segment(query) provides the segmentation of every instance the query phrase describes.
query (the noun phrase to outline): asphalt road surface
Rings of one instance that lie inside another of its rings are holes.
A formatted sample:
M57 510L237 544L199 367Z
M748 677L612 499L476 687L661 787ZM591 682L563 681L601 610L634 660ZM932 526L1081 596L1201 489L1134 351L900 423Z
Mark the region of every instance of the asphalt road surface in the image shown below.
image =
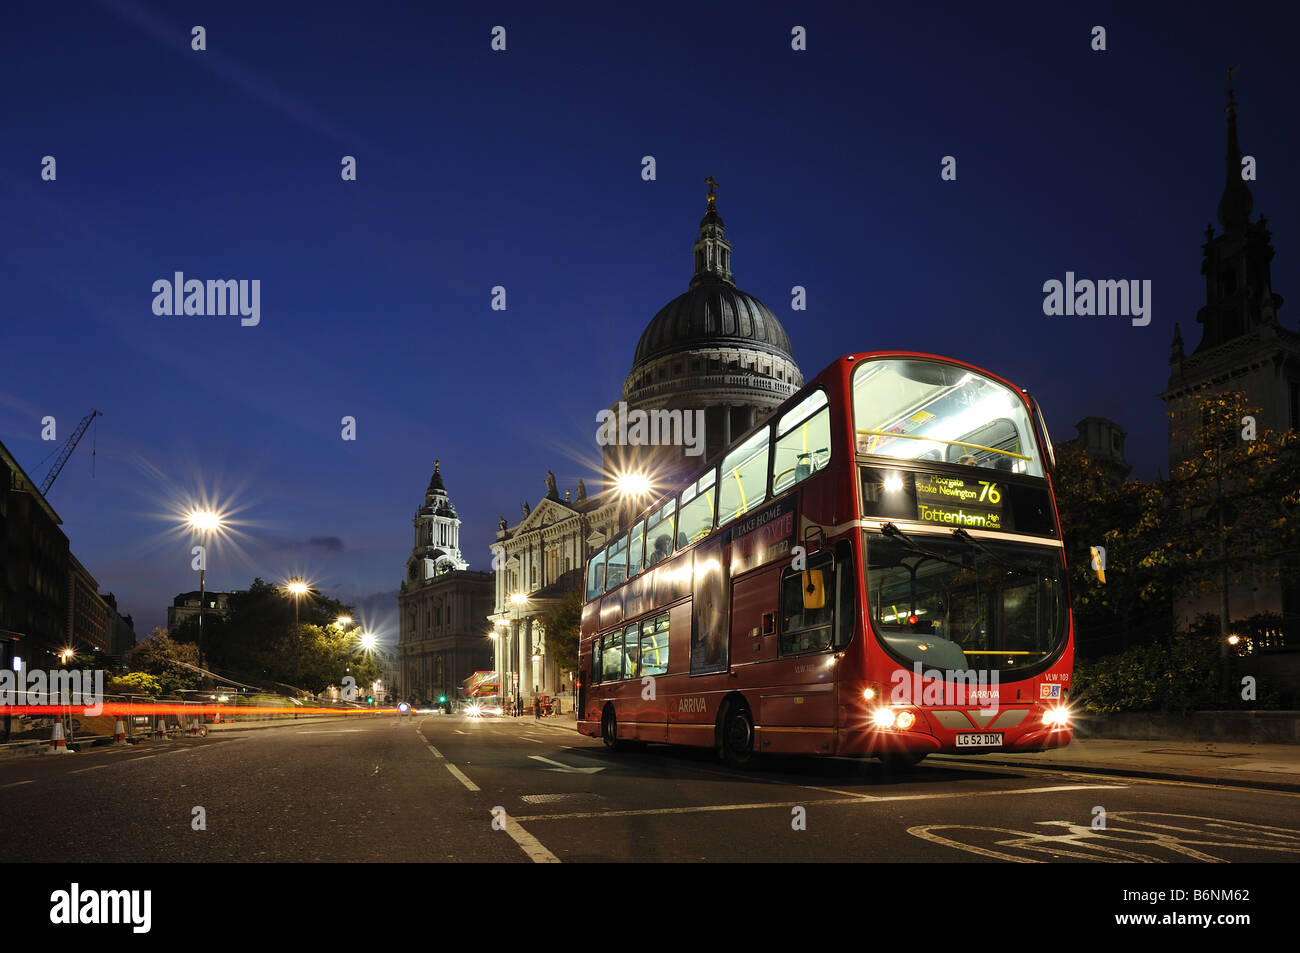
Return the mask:
M222 862L277 861L563 862L886 861L1288 862L1300 858L1297 794L977 765L933 758L906 772L888 771L876 761L773 759L740 771L724 767L710 751L653 747L625 753L608 752L599 741L525 719L377 715L54 756L0 759L1 861Z

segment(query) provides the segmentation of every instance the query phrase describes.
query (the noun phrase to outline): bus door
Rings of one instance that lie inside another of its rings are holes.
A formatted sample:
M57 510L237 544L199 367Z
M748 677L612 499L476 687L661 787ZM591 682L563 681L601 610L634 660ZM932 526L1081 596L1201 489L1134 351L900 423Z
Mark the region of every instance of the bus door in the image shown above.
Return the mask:
M773 668L781 680L769 679L769 693L763 700L764 724L771 727L759 750L822 753L833 751L836 717L837 651L846 645L853 630L853 585L851 549L846 542L809 555L803 568L783 567L780 576L776 647L778 662Z

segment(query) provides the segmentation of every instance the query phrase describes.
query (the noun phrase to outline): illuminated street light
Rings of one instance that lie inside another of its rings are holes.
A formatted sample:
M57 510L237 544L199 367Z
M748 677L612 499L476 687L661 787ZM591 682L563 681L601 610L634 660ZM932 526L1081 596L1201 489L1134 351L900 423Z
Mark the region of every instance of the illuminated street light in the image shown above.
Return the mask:
M370 632L366 632L361 635L360 639L362 647L367 651L372 651L378 643L378 639L376 635Z
M351 624L353 620L351 616L343 615L338 617L336 624L342 627Z
M299 607L301 596L308 592L308 587L302 580L294 578L284 588L295 597L295 633L299 625Z
M650 481L645 475L638 473L619 474L615 479L614 486L618 494L625 497L636 498L649 494L651 487Z
M222 526L222 519L219 514L209 509L191 510L186 517L186 523L198 533L202 555L200 563L200 607L198 629L198 640L201 664L205 664L203 630L203 623L206 599L205 578L207 542L208 534L219 531Z

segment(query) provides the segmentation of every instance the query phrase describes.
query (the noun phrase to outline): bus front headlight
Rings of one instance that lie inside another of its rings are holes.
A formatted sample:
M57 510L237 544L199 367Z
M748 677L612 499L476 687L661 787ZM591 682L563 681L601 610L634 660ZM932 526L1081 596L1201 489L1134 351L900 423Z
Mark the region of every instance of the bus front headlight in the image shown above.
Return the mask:
M1067 707L1063 706L1057 706L1057 707L1046 710L1042 717L1042 722L1045 726L1064 727L1069 723L1069 711Z

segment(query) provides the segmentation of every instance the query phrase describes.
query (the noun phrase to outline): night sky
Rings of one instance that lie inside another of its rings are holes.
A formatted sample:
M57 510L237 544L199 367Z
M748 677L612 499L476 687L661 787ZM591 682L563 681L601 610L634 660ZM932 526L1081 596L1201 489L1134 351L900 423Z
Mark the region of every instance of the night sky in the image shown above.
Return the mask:
M1035 392L1059 441L1086 415L1110 416L1124 425L1137 477L1155 477L1165 458L1164 389L1175 320L1192 350L1199 339L1201 242L1224 185L1225 69L1236 64L1241 146L1259 162L1253 198L1275 233L1274 290L1293 300L1279 318L1296 328L1300 149L1294 94L1295 4L916 4L633 4L495 5L481 15L434 3L18 2L5 4L0 51L5 106L0 160L0 439L38 481L56 444L40 441L41 417L55 416L60 443L92 407L103 413L49 493L76 555L147 635L176 593L198 587L176 513L200 495L234 512L238 536L213 547L206 583L222 590L299 573L344 600L397 589L412 542L411 519L437 458L462 520L462 547L473 568L486 569L499 514L517 523L521 502L542 497L549 467L563 489L596 482L595 414L618 398L641 330L687 284L708 174L716 176L738 286L763 300L782 320L807 378L844 353L903 347L966 359ZM1153 282L1152 323L1135 328L1127 317L1045 317L1042 284L1066 275ZM237 317L155 316L152 285L180 270L188 278L261 280L260 324L244 328ZM791 286L806 286L808 311L791 312ZM957 181L940 181L942 156L957 158ZM357 157L357 181L340 179L342 156ZM793 25L807 27L807 51L791 51ZM1106 52L1091 50L1092 26L1106 26ZM206 52L190 49L193 25L206 27ZM494 285L507 288L507 311L490 309ZM342 416L356 417L357 440L341 440ZM41 181L44 155L56 157L57 181ZM506 27L506 52L489 49L495 25ZM657 181L641 180L644 155L656 157Z

